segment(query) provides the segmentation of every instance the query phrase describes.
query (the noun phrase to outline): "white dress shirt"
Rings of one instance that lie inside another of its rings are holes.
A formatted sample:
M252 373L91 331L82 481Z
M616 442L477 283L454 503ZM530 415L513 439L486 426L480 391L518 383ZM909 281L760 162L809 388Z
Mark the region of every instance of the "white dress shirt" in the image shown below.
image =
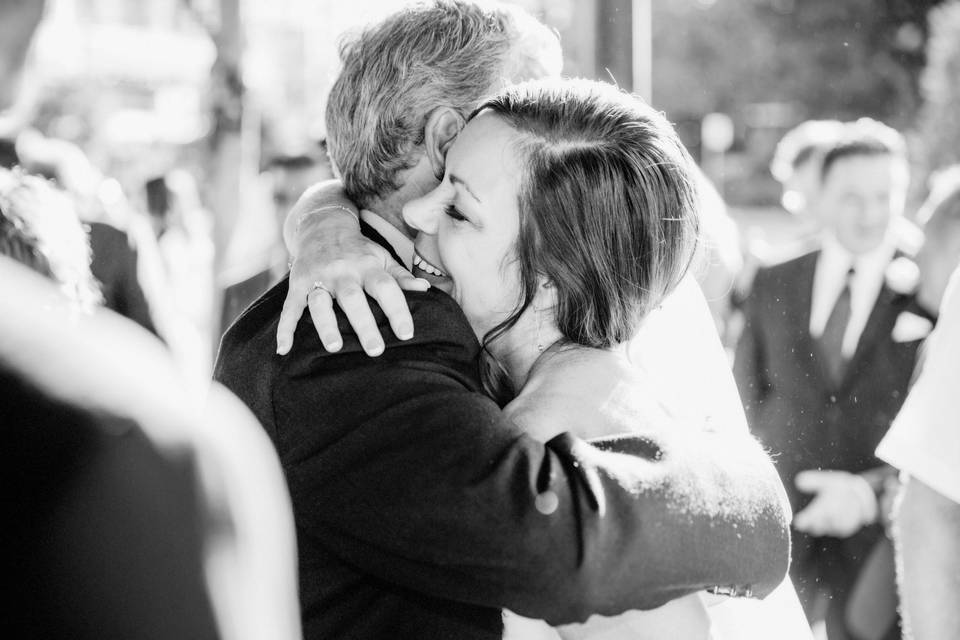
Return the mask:
M842 345L842 355L848 359L852 357L883 285L886 271L897 248L891 243L884 243L872 251L856 256L847 251L832 235L827 234L824 239L814 275L809 329L811 337L818 339L823 335L826 324L845 285L850 269L854 268L854 274L850 276L851 310Z
M951 500L960 503L960 401L957 394L960 389L960 268L954 274L941 306L938 324L929 338L920 374L892 426L876 450L878 457L916 478Z
M360 218L374 229L390 244L394 251L401 259L405 268L412 271L412 265L414 250L414 241L384 218L372 211L363 208L360 212Z

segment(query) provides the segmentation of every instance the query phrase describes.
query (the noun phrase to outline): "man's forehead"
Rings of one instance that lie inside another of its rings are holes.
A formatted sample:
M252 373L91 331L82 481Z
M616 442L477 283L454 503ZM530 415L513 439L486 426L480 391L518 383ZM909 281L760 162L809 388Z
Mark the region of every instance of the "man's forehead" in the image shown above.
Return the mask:
M868 177L876 176L880 179L885 179L889 175L906 168L906 161L889 153L860 153L843 156L833 161L824 178L824 184L834 184L855 181Z

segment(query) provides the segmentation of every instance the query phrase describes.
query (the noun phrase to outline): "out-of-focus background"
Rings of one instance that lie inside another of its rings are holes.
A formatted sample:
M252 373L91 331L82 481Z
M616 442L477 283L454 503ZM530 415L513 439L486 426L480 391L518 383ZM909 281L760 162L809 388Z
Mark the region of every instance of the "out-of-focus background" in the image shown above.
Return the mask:
M121 228L131 227L129 217L146 222L157 239L160 269L146 280L163 290L164 321L199 375L208 371L220 332L237 312L223 292L269 270L280 272L277 218L301 183L329 174L323 151L325 94L337 70L337 35L397 8L394 1L254 0L51 0L16 105L0 117L0 138L34 128L40 135L19 140L21 151L59 166L60 181L82 183L95 172L100 201L125 203L97 214ZM612 80L638 93L665 112L724 199L742 241L754 245L786 243L806 232L803 222L780 208L780 186L768 171L776 143L793 126L806 119L875 117L908 134L912 154L914 207L923 195L930 170L960 160L960 5L932 0L670 0L523 0L518 2L559 32L566 58L565 74ZM76 149L45 145L50 140L70 142Z

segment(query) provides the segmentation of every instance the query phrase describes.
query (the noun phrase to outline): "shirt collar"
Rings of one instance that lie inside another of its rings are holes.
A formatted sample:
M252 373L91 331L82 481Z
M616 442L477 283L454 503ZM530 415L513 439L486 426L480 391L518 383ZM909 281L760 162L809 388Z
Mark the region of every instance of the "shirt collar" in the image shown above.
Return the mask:
M414 241L384 218L372 211L363 208L360 212L360 218L380 234L391 246L394 251L402 260L406 269L411 270L414 251Z
M881 280L886 269L896 251L896 244L891 240L886 240L873 250L857 255L850 253L833 235L828 233L823 240L820 259L820 267L840 279L853 267L856 281L868 281Z

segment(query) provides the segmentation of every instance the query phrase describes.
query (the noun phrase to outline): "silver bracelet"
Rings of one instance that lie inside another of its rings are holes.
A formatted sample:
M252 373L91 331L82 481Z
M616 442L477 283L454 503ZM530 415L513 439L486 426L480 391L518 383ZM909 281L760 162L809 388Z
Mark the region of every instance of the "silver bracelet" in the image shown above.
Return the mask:
M298 218L295 227L294 235L299 235L301 226L304 220L315 214L330 210L341 210L350 214L353 218L359 222L359 215L347 207L339 204L331 204L315 209L311 209L301 214Z

